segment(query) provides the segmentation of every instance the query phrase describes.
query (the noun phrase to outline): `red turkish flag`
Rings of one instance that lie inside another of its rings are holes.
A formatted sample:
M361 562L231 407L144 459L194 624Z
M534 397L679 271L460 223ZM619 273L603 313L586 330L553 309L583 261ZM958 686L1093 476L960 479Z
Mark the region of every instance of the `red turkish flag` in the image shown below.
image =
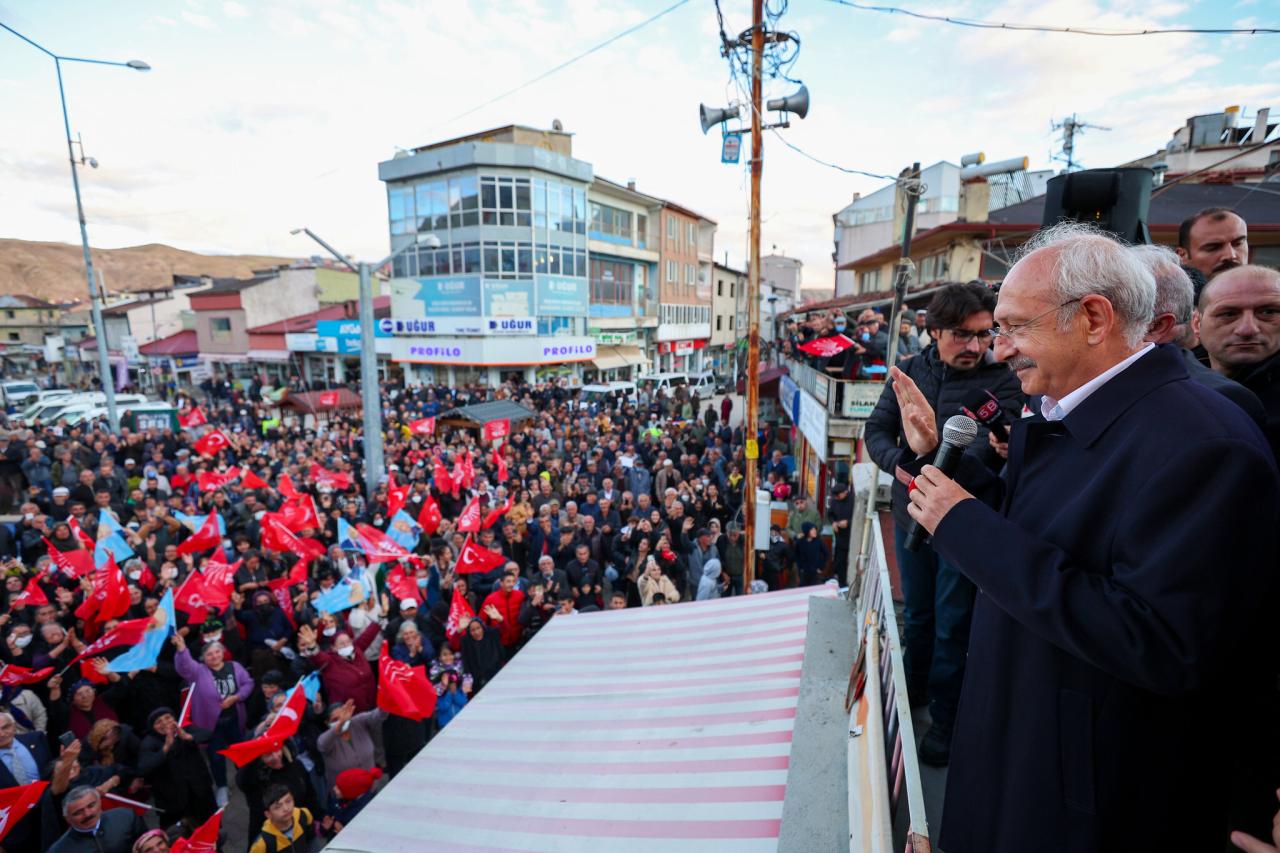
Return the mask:
M10 609L29 606L37 607L47 605L49 601L45 593L38 583L38 576L33 576L28 582L23 592L11 599L10 604Z
M277 489L281 495L287 499L293 499L297 498L301 495L294 486L290 477L286 474L282 473L277 479Z
M510 419L502 419L485 423L482 429L483 440L490 441L501 439L505 439L510 433Z
M177 546L178 554L192 554L218 547L222 541L218 513L210 512L206 517L204 522L200 529Z
M107 793L102 795L101 807L104 811L115 809L127 809L140 816L144 815L153 808L151 805L116 794ZM170 851L177 848L170 847Z
M368 561L372 564L409 558L409 552L381 531L367 524L357 524L356 529L360 535L362 545Z
M472 499L466 506L460 515L457 522L456 529L463 532L477 532L480 530L482 514L479 498L478 496Z
M402 566L396 565L387 572L386 579L386 588L396 600L413 599L420 603L424 600L415 578L409 577Z
M178 420L181 427L186 428L202 425L207 423L207 418L200 406L194 406L178 414Z
M28 812L37 805L45 789L51 783L44 781L37 781L26 785L0 789L0 841L27 816Z
M449 643L455 652L459 651L461 638L464 629L463 624L464 620L475 618L475 614L469 603L462 594L458 586L454 585L450 609L446 624L446 636Z
M234 584L234 576L243 561L239 559L234 565L215 560L208 560L202 570L206 604L220 611L226 608L230 602L230 597Z
M310 495L300 495L296 498L288 500L283 503L278 513L284 523L292 532L297 533L307 529L321 529L323 526L319 518L313 499Z
M253 489L264 489L269 488L268 484L252 471L246 468L241 469L240 479L242 488Z
M276 513L265 513L261 525L261 544L266 549L282 553L295 553L302 557L301 564L325 555L325 547L312 539L299 537L289 530L282 517Z
M398 511L404 507L410 492L410 486L406 484L402 486L396 485L393 478L389 478L388 489L388 505L387 518L395 516Z
M296 733L306 707L306 698L302 683L300 681L291 691L289 697L277 716L263 735L255 739L236 744L219 752L232 760L237 767L241 767L263 754L279 749L285 740Z
M487 529L510 511L512 507L512 499L509 495L503 504L488 511L485 515L480 529Z
M502 554L496 553L480 547L468 536L460 553L455 569L458 574L485 573L504 564L506 560Z
M408 425L411 433L418 436L426 436L433 435L436 430L436 421L435 417L427 417L413 421Z
M428 489L422 506L417 519L419 527L423 530L423 534L429 536L435 534L442 522L442 514L438 504Z
M83 547L91 553L96 549L96 541L82 529L74 516L68 517L68 523L73 533L81 542Z
M9 686L26 686L36 684L44 680L53 674L55 668L49 667L38 670L34 670L11 664L6 664L0 671L0 685Z
M377 691L377 707L387 713L419 721L433 716L436 704L436 693L427 676L424 666L412 667L391 657L383 644L379 665L379 679Z
M178 588L174 595L174 608L187 613L189 624L197 625L203 623L208 617L208 609L205 593L205 585L203 576L197 572L192 572Z
M351 486L352 480L351 476L345 473L329 471L322 468L317 464L313 464L309 472L312 479L318 484L329 485L336 490L344 490Z
M218 853L218 842L222 819L226 807L216 812L190 836L184 839L178 839L169 847L170 853Z
M199 440L193 443L192 447L199 455L213 456L230 446L230 440L221 430L213 429L204 434Z
M854 345L854 341L844 335L840 334L817 339L798 346L801 351L816 357L828 358L840 353Z
M93 575L93 588L75 612L76 616L87 620L91 618L99 624L123 615L132 606L125 576L116 563L114 557L108 556L107 560L102 566L95 568Z
M499 444L494 449L492 453L492 460L496 469L495 478L498 483L506 483L509 477L508 465L502 451L503 445Z
M215 491L224 488L236 478L235 470L234 468L226 472L206 471L202 471L197 474L197 480L200 491L209 492Z
M320 407L333 408L337 407L339 400L339 393L335 390L321 393L318 398L318 403Z
M437 456L433 458L433 479L436 489L443 494L448 493L456 494L458 489L449 471L445 466L440 458Z
M87 550L79 549L64 552L57 549L48 539L44 538L49 557L60 570L69 577L76 579L91 574L95 568L93 553Z

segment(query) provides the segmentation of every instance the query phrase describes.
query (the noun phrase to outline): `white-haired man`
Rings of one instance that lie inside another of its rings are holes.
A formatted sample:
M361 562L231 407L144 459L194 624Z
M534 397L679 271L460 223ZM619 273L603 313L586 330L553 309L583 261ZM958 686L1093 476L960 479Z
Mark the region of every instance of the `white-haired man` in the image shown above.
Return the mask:
M1264 651L1246 642L1265 612L1277 557L1280 491L1274 460L1259 429L1240 408L1190 379L1178 352L1143 341L1153 321L1156 285L1148 268L1126 247L1087 227L1067 223L1040 233L1010 272L998 297L996 354L1018 374L1024 393L1041 396L1040 415L1014 424L1003 479L967 456L954 480L925 463L937 445L936 422L923 396L900 370L893 375L910 446L920 455L909 513L933 535L933 549L971 578L980 591L973 619L968 663L954 735L941 844L949 853L1047 849L1083 853L1095 851L1220 849L1225 845L1230 773L1240 706L1262 689L1255 681L1268 670L1251 659Z

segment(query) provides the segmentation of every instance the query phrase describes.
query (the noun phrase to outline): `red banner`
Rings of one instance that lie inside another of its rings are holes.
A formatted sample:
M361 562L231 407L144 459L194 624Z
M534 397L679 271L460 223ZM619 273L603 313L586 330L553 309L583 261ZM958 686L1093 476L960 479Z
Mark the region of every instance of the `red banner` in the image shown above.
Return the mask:
M502 419L485 423L482 430L483 438L486 441L492 441L507 438L510 433L510 419Z
M835 335L821 338L799 345L798 349L815 357L827 358L837 355L855 345L854 341L844 335Z

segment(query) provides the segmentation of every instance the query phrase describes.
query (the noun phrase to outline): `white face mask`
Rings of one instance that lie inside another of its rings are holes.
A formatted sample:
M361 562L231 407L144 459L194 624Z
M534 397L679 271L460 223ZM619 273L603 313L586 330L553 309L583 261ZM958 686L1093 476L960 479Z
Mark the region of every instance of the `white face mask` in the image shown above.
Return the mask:
M140 578L141 574L140 570L136 570L129 573L129 578L136 581Z
M335 627L325 627L322 632L324 636L329 637L333 637L337 632Z
M29 646L33 639L33 635L24 635L15 637L13 641L16 646L21 649L24 649Z
M213 634L204 637L204 641L206 644L211 643L220 642L222 636L222 632L217 632Z
M342 657L349 659L354 656L355 650L354 646L347 646L337 650Z
M162 570L162 577L168 579L176 578L177 574L177 568L166 568Z

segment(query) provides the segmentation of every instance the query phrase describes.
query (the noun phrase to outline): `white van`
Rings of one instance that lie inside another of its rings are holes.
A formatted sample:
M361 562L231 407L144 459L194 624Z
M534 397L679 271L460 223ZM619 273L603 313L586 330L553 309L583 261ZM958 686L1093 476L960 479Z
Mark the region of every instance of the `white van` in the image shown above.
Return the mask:
M638 377L637 382L641 385L649 384L652 392L661 390L670 395L678 388L688 384L689 378L687 374L680 372L669 372L665 373L656 373Z
M141 395L117 395L117 414L122 415L126 412L134 411L147 412L166 412L171 411L173 407L168 403L147 401L143 398L138 400L130 399ZM89 423L100 420L105 421L108 417L108 409L104 406L91 406L82 410L78 406L72 411L62 413L59 417L67 426L72 427Z
M105 394L98 392L69 394L34 403L16 417L25 424L31 424L37 420L47 423L51 422L72 406L100 407L105 405L106 399ZM136 394L117 394L116 399L118 404L129 402L146 402L145 396Z
M3 398L4 405L8 408L15 408L25 405L39 394L40 388L36 383L25 380L12 380L0 382L0 394Z
M68 425L74 425L82 420L86 413L101 409L105 416L105 399L97 401L83 401L73 402L66 405L41 412L41 420L47 423L62 422ZM142 404L149 402L144 395L130 394L120 394L115 396L118 410L126 406Z
M579 390L582 407L585 408L592 403L602 402L607 398L615 397L621 393L629 403L635 404L638 398L636 382L620 381L583 385Z
M696 393L699 400L706 401L716 393L717 380L715 374L711 372L689 374L688 381L690 393Z

